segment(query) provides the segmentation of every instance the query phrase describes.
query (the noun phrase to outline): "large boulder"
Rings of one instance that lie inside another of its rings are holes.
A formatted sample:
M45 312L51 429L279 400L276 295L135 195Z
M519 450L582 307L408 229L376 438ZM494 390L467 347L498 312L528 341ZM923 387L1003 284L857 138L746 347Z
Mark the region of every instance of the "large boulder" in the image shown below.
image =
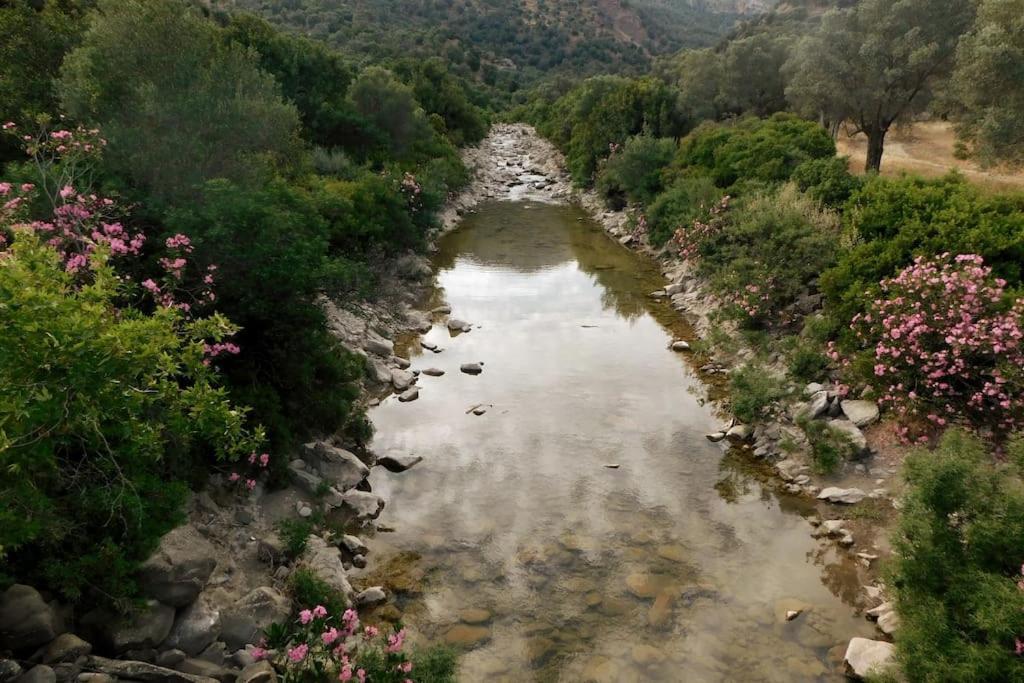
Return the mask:
M98 640L116 654L154 648L166 639L174 623L175 609L155 600L150 600L126 615L115 615L105 610L92 611L83 618L83 625L93 630Z
M18 679L18 683L56 683L57 679L56 672L49 666L41 664L35 666L29 670Z
M0 650L22 650L40 646L54 639L60 631L59 617L35 589L26 585L14 584L0 596Z
M369 468L354 454L344 449L338 448L323 441L319 441L304 445L305 457L306 461L316 468L323 477L331 481L338 490L346 491L358 485L369 473Z
M366 340L363 345L364 350L380 356L389 357L394 354L394 344L389 340L378 337L371 337Z
M366 492L353 489L343 494L340 499L341 509L360 522L364 523L377 518L386 504L382 498L370 492Z
M90 654L92 648L91 644L71 633L63 633L49 644L43 654L43 663L48 664L53 664L73 662L80 657Z
M221 617L220 612L205 596L200 598L179 612L168 636L161 645L161 649L178 649L192 657L196 656L216 640L221 634Z
M221 612L221 639L233 650L243 649L247 644L256 644L272 624L286 621L291 614L292 602L278 591L270 587L259 587L247 594L230 607Z
M851 488L845 489L837 487L827 487L820 492L818 496L818 500L824 500L832 503L847 504L856 504L863 500L867 494L862 490L858 488Z
M83 669L90 672L97 672L109 675L119 680L136 681L143 683L217 683L216 679L204 676L190 674L147 663L136 661L114 660L96 656L89 656L84 664Z
M829 407L828 391L820 390L812 394L808 402L801 407L797 412L796 416L798 420L813 420L826 413Z
M391 376L391 382L395 389L399 391L403 391L409 388L416 380L416 376L410 371L403 369L393 369L390 374Z
M310 536L307 542L307 546L298 564L314 573L332 588L345 597L346 602L350 604L354 594L354 590L349 582L343 564L340 549L327 544L320 536Z
M841 409L846 418L856 426L862 428L878 421L880 414L878 405L874 401L860 400L843 400L841 404Z
M855 450L858 456L867 453L868 449L868 444L865 436L861 430L851 421L843 419L834 419L829 422L829 427L838 432L850 442Z
M891 643L856 637L850 640L844 659L848 674L857 679L862 679L871 674L878 674L883 672L893 663L895 656L895 648Z
M157 550L139 569L139 583L142 594L174 607L182 607L190 604L198 597L217 565L215 547L190 524L174 529L163 537Z

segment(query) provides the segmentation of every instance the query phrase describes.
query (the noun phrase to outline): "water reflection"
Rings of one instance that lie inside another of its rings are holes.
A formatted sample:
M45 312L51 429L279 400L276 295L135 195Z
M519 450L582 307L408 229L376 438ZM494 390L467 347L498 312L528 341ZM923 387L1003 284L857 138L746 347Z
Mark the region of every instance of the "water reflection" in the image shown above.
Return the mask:
M776 497L745 458L726 455L702 436L719 423L702 401L703 388L681 356L666 349L673 336L686 334L686 327L645 295L661 285L656 267L610 241L574 208L504 203L487 206L441 244L437 295L475 329L454 339L440 324L425 336L446 349L441 355L410 349L414 368L438 367L445 376L420 378L421 399L408 405L387 399L370 415L378 428L375 451L423 454L424 463L402 476L375 471L372 486L390 501L381 521L397 530L372 540L376 565L366 570L395 592L406 623L425 638L448 641L467 652L462 661L463 680L817 680L834 676L828 650L869 628L834 595L855 580L818 555L798 503ZM458 372L460 363L484 361L484 374L473 377ZM789 604L808 610L797 621L784 621ZM490 406L482 417L468 411L476 405Z

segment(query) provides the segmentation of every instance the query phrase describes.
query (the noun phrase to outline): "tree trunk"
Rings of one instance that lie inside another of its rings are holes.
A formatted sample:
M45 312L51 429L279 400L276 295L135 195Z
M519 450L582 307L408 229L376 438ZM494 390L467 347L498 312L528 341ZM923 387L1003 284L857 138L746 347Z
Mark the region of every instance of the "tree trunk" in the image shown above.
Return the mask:
M880 172L881 163L884 149L884 141L887 130L881 128L870 128L865 131L868 139L868 143L865 168L865 172Z

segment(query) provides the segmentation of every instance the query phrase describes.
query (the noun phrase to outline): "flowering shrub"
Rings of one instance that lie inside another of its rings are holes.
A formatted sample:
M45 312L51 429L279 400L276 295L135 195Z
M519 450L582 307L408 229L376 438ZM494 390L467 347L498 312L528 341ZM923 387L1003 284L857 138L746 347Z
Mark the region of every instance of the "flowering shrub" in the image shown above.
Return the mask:
M699 254L700 246L706 241L713 238L724 227L724 215L729 206L730 197L727 195L722 197L720 201L709 209L709 217L703 220L699 218L694 220L692 225L679 227L675 232L672 238L673 243L681 257L688 260L696 258Z
M910 433L910 424L942 427L952 422L963 422L972 427L985 426L1006 432L1019 426L1024 415L1024 299L1017 299L1008 310L1004 297L1005 281L995 278L979 255L944 255L935 259L919 258L894 278L881 281L882 297L873 301L864 315L855 315L851 327L872 359L872 380L880 396L880 402L893 408L904 421L903 436L927 440L923 435Z
M283 628L271 629L270 640L274 651L259 646L250 651L258 659L269 659L282 675L284 683L320 683L331 680L382 683L411 683L412 661L405 651L406 630L402 628L387 635L374 626L362 626L355 610L349 608L339 615L330 613L322 604L302 610L295 621Z

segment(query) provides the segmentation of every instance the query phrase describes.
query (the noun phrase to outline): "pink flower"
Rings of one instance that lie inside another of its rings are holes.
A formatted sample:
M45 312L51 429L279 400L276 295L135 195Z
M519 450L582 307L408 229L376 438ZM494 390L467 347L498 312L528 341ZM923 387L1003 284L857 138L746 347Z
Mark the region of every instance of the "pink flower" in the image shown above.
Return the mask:
M313 615L310 610L306 609L301 611L299 616L299 620L302 625L306 625L310 623L313 619Z
M351 680L353 676L352 671L350 666L346 664L341 669L339 676L339 681L346 682Z
M288 650L287 655L290 661L297 663L301 662L306 656L309 649L307 644L300 644Z
M399 665L398 669L404 673L408 673L412 671L413 665L412 661L407 661Z
M336 628L333 627L328 630L322 633L321 636L322 641L325 646L329 646L335 642L340 636L340 634Z
M236 472L232 472L229 477L229 481L233 482L237 482L240 478L240 475Z
M248 479L246 482L246 486L249 491L251 491L255 489L257 483L256 480L252 479Z
M366 626L364 632L366 637L370 639L375 638L379 633L379 629L373 626Z
M313 610L312 613L315 618L322 618L326 617L328 613L325 607L321 605L317 605Z
M259 646L255 646L250 650L250 654L254 659L255 661L259 661L263 659L267 656L267 652L264 648Z
M66 185L59 191L59 195L62 199L66 199L72 197L77 193L73 187Z
M259 457L260 466L264 468L268 466L270 458L269 454L263 453Z
M360 668L356 673L358 679L360 683L365 683L366 679L366 674L365 670Z

